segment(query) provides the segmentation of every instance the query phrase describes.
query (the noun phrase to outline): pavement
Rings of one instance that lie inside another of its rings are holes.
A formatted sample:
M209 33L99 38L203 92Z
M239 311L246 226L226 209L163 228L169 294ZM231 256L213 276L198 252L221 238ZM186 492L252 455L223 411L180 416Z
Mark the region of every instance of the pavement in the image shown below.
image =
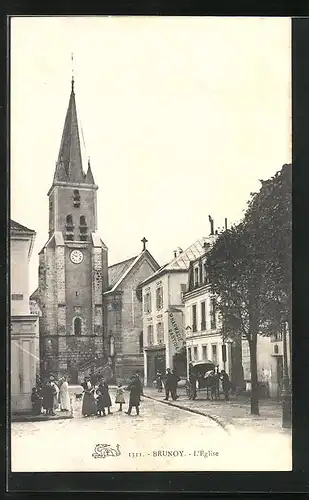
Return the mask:
M144 388L144 392L145 396L167 404L181 408L185 410L202 414L211 418L224 428L230 433L237 429L237 430L250 427L259 432L282 432L287 434L291 434L291 430L282 428L282 407L280 403L271 399L260 401L260 416L251 415L250 410L250 396L231 396L229 401L225 401L222 394L220 400L207 400L205 395L202 391L195 400L189 400L184 388L179 388L177 392L179 397L176 401L171 400L167 401L163 401L165 394L164 392L160 393L154 388Z
M256 432L256 427L242 425L240 429L234 426L234 432L229 434L217 422L214 418L206 416L210 406L212 411L216 408L211 402L201 401L190 402L183 393L176 402L162 403L164 395L145 389L145 394L142 398L139 416L134 415L134 409L131 416L117 411L119 406L114 404L115 388L110 388L113 414L105 417L83 417L81 413L82 400L75 397L75 393L82 392L82 387L70 386L72 400L73 418L30 422L11 422L11 467L13 472L41 472L116 471L233 471L290 470L292 461L291 439L289 435L276 432ZM97 446L101 449L110 448L112 456L96 457ZM223 402L212 403L222 409L231 405ZM126 403L130 394L125 392ZM194 403L193 411L187 409ZM219 416L223 413L216 410Z

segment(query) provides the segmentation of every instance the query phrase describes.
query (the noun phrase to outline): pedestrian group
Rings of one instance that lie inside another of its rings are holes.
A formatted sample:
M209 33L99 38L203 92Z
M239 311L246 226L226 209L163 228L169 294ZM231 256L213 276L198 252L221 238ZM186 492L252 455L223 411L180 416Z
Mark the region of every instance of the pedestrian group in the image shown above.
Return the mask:
M35 416L43 413L54 416L59 409L62 412L69 411L71 407L71 403L67 376L63 376L56 382L55 378L52 374L48 379L42 381L38 375L36 382L36 386L32 389L31 399L32 405L32 412ZM90 376L86 377L81 385L83 389L82 411L82 415L86 417L94 415L101 417L112 414L111 410L112 404L107 381L104 377L100 377L98 382L93 372ZM122 412L124 403L126 404L124 392L125 390L129 391L129 400L128 409L125 413L130 416L134 407L136 415L139 415L140 404L143 393L143 384L137 371L130 379L128 386L124 388L121 383L118 384L115 397L115 404L119 405L118 411ZM175 371L168 368L165 375L158 371L154 382L158 390L161 394L164 386L165 392L165 396L164 400L168 401L170 396L175 402L178 398L177 391L177 386L180 378ZM231 388L231 383L227 374L224 369L219 372L218 368L212 371L207 374L207 396L209 386L211 391L211 398L216 400L219 396L219 382L221 381L223 391L226 402L229 398L229 392ZM195 399L199 384L200 374L196 374L191 370L189 374L189 381L191 389L191 395L190 399Z
M111 398L109 392L109 387L107 381L103 378L100 379L98 385L96 385L96 380L91 376L86 377L82 385L83 391L82 413L84 417L96 415L99 417L103 417L112 414L111 410L112 404ZM129 391L129 403L127 415L131 415L132 410L134 407L137 415L139 415L139 410L141 399L143 392L142 382L138 373L135 373L131 378L127 387L125 389L120 382L116 390L115 403L119 405L118 411L122 412L124 403L126 403L124 393L125 390Z
M55 416L57 414L54 412L60 410L61 412L70 411L71 404L69 392L68 380L67 376L61 377L56 383L55 378L52 374L50 377L42 381L38 375L36 379L36 386L32 388L31 400L32 406L32 411L33 415L38 415L42 414Z

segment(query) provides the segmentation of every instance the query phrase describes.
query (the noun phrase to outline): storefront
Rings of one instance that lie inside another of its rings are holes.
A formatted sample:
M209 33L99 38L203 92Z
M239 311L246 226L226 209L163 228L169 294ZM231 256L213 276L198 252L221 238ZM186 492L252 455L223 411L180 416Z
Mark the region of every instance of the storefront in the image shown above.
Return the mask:
M146 370L145 371L145 378L147 381L147 386L152 386L155 379L158 371L163 374L165 373L166 360L166 356L165 347L155 347L157 346L152 347L148 346L150 347L145 348L146 361L145 366Z

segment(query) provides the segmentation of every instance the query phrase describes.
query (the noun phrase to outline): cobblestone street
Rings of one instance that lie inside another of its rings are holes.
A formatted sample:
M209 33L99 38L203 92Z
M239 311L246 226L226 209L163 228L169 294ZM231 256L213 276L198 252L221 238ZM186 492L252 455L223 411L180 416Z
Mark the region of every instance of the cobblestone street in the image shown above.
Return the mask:
M252 429L237 431L230 436L216 422L205 416L192 413L145 397L142 402L140 416L131 416L118 412L116 406L112 407L113 415L102 417L81 417L81 401L72 397L74 419L37 422L12 422L12 471L108 471L215 470L288 470L291 466L290 448L291 444L289 436L274 433L269 447L269 435L256 434ZM107 444L114 448L119 444L121 455L95 459L92 455L97 444ZM171 451L173 456L160 456L159 452ZM114 391L111 390L112 401L114 401Z

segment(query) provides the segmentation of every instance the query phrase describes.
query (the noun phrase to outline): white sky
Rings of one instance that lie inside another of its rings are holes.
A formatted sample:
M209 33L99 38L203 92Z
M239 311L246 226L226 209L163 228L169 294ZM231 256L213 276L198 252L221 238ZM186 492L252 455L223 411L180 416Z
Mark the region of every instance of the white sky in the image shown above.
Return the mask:
M30 267L30 293L37 287L38 253L48 238L48 190L51 185L70 93L71 55L73 50L77 110L84 134L86 146L85 157L89 155L95 180L98 185L98 227L102 238L109 248L109 264L140 253L142 246L140 240L145 235L149 241L148 248L161 265L170 260L176 247L186 248L197 239L209 233L208 213L214 217L215 227L224 225L224 216L231 223L241 218L251 192L259 188L258 179L267 179L291 159L291 121L290 84L291 60L290 18L129 17L26 17L13 19L11 29L11 218L37 231L37 236Z

